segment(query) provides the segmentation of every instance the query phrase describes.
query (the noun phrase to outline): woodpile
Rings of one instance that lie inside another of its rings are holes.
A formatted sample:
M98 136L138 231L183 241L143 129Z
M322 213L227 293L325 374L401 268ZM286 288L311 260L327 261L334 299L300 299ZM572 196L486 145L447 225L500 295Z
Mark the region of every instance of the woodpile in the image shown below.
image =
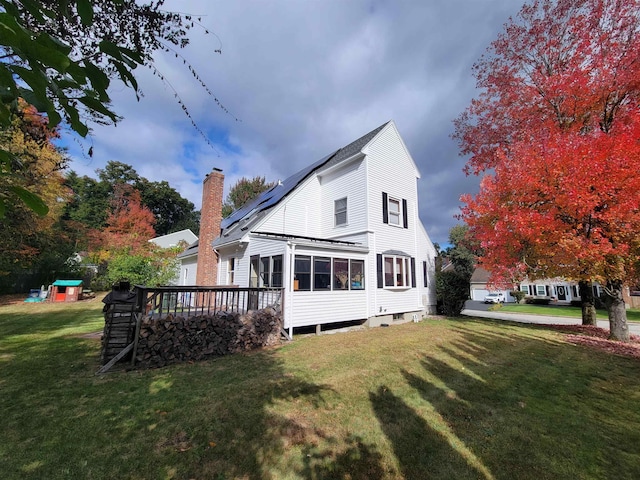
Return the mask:
M175 316L171 315L161 318L146 317L142 318L136 353L136 364L144 368L159 367L172 363L201 360L211 357L240 352L279 343L283 323L281 313L271 307L256 311L250 311L246 314L226 312L218 312L212 315L184 316Z

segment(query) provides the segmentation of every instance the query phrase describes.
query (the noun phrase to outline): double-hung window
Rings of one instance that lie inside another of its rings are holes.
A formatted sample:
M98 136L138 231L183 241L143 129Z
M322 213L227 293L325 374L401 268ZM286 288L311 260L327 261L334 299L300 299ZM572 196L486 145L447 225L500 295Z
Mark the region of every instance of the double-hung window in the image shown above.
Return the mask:
M334 201L334 208L335 226L347 225L347 199L346 197Z
M386 224L397 226L397 227L408 228L409 223L408 212L408 203L406 199L402 199L388 195L386 192L382 192L383 222Z
M388 224L400 226L400 214L401 216L400 207L400 201L394 198L389 197L388 204Z

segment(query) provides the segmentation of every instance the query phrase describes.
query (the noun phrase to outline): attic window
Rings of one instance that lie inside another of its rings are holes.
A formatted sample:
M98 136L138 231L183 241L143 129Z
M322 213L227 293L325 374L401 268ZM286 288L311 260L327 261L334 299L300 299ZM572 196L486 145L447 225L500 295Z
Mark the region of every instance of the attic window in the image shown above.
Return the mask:
M335 226L346 225L347 223L347 199L346 197L334 201L334 206Z

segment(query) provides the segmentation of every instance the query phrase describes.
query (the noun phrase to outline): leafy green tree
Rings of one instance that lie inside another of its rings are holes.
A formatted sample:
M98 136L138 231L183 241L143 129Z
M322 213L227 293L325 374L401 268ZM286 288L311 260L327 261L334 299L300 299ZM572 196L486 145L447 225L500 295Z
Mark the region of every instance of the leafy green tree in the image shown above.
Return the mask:
M478 246L470 236L468 227L464 225L456 225L449 230L449 243L453 245L438 255L448 258L453 267L443 272L441 268L437 268L436 275L436 292L439 309L444 314L450 316L459 316L464 307L466 301L469 297L470 287L470 280L476 265ZM443 265L440 260L437 265Z
M189 228L197 235L199 232L199 215L193 203L183 197L165 181L157 182L150 182L144 178L140 178L136 184L136 186L141 193L142 203L154 213L155 221L155 229L158 236L164 235Z
M222 214L223 218L227 217L263 192L275 186L275 182L266 182L265 177L257 176L251 179L244 177L237 181L235 185L230 190L223 205Z
M111 190L110 186L104 182L99 182L91 177L85 176L80 177L73 171L69 171L65 178L65 183L70 190L71 194L69 201L65 206L65 211L64 215L65 219L71 220L77 222L78 226L83 226L88 229L100 229L105 226L109 210L109 195Z
M150 209L155 218L155 229L157 235L163 235L188 228L198 235L199 229L199 214L195 209L193 203L183 197L165 181L159 182L151 182L137 173L133 167L124 163L115 161L109 161L103 169L97 169L98 180L86 176L80 177L73 171L69 172L66 177L66 183L73 193L72 199L65 208L65 218L79 222L91 228L98 229L105 227L107 218L110 212L109 202L118 185L127 185L131 186L140 192L142 205Z
M22 98L46 115L52 130L64 120L71 129L83 137L89 134L89 122L116 123L120 117L111 109L108 89L112 80L117 79L134 90L137 98L141 94L133 71L140 65L148 67L164 82L164 78L155 65L153 53L158 50L175 53L176 57L182 60L208 93L212 94L192 67L173 49L185 47L189 42L187 31L195 24L189 15L162 10L162 0L142 5L133 0L0 0L0 55L2 59L0 66L0 129L9 128L18 109L18 101ZM8 200L17 196L38 214L47 214L47 204L27 189L11 184L0 199L0 217ZM20 159L7 150L0 150L0 175L20 174L15 168ZM196 129L206 138L191 117L187 108L176 93L176 98Z

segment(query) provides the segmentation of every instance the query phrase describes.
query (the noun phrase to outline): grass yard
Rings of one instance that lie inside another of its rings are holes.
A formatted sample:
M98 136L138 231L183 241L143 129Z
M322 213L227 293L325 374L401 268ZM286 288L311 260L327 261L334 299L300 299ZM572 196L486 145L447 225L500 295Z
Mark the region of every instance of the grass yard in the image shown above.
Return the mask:
M2 479L468 479L640 479L640 360L568 343L566 334L555 330L473 319L426 321L349 333L303 337L281 347L197 363L145 371L118 371L97 377L100 340L86 334L102 330L101 301L72 304L24 304L0 306L0 467Z
M512 312L516 313L571 317L576 318L581 318L581 308L572 306L543 305L521 304L513 304L503 304L497 309L502 312ZM640 309L627 309L627 320L630 322L640 322ZM608 320L608 315L606 310L597 310L597 319Z

